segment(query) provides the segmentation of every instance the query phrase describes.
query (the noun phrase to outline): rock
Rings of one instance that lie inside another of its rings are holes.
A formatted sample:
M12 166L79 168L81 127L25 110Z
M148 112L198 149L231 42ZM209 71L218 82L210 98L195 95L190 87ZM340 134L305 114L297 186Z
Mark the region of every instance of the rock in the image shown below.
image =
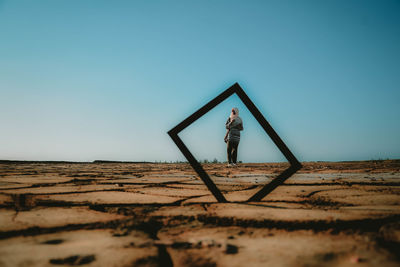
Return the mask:
M238 247L236 245L228 244L226 245L226 249L225 253L228 254L237 254L238 252Z
M94 261L95 260L95 256L93 255L82 256L78 255L74 255L66 258L60 259L51 259L48 261L52 264L61 265L81 265L90 263Z
M400 242L400 222L396 222L394 223L386 224L380 228L379 233L383 238L385 241L394 242Z

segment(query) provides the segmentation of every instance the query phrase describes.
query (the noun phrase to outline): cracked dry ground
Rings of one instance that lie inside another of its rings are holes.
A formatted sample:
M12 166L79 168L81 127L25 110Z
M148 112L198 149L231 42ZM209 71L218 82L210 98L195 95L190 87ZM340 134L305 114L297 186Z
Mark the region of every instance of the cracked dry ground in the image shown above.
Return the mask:
M282 164L243 164L236 168L226 168L224 164L210 164L203 166L231 203L217 203L188 164L79 163L0 162L0 266L65 266L72 265L95 266L314 266L400 266L400 161L381 161L330 163L305 163L303 168L260 202L248 203L243 202L282 171L288 165Z

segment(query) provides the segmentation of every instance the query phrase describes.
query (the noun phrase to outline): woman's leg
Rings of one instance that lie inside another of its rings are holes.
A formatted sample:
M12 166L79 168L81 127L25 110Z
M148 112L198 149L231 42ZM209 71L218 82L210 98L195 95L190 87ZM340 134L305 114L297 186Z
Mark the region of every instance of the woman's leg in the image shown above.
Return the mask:
M227 157L229 165L231 162L232 164L232 151L233 147L231 142L229 140L227 143Z
M233 163L237 164L235 163L237 163L237 157L238 145L239 143L237 142L236 144L236 142L232 144L232 159Z

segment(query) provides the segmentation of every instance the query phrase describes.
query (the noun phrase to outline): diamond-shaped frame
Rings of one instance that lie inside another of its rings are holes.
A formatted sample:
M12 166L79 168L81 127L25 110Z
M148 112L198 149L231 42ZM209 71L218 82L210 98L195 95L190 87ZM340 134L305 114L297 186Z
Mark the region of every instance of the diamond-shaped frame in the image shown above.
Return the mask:
M169 135L205 184L219 202L228 202L222 193L211 179L207 173L185 145L178 135L183 130L219 104L232 95L236 93L265 131L288 161L290 163L290 167L285 170L279 175L246 201L260 201L267 195L280 185L302 167L300 163L271 126L258 109L237 82L219 95L188 117L168 132Z

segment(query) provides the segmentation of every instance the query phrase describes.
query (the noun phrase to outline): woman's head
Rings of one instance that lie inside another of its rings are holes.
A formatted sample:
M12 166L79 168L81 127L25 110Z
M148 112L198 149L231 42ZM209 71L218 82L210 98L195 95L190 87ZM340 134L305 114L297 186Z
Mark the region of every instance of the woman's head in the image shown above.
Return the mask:
M232 108L230 116L231 120L232 120L238 117L239 113L239 112L238 108L234 107L235 108Z

